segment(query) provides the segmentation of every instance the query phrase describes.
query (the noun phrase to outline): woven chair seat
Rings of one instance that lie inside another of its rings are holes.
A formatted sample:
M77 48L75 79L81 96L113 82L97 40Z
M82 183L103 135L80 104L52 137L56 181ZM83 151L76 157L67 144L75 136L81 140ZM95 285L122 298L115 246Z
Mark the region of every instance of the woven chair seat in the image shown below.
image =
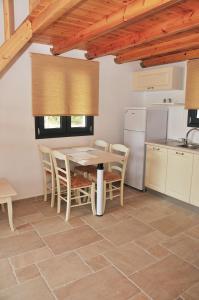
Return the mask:
M86 178L80 175L76 176L71 176L71 188L80 188L87 187L92 185L92 182ZM60 182L66 186L66 182L64 180L60 180L62 181Z
M120 174L116 172L104 171L104 179L106 182L117 181L121 180L122 178ZM94 181L96 182L97 178L97 171L89 173L89 178Z

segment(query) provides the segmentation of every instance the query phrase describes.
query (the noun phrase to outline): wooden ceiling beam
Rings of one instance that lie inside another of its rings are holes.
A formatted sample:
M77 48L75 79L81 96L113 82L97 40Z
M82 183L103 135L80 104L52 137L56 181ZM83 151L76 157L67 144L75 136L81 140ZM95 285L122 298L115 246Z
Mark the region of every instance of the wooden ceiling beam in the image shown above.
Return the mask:
M115 61L115 62L119 64L128 62L133 61L142 60L151 57L163 55L175 52L178 52L186 50L191 50L199 48L199 33L195 33L191 34L191 32L189 35L180 37L164 42L163 42L156 44L143 47L134 48L116 56Z
M14 1L12 0L3 0L3 4L4 20L4 32L5 40L9 40L14 31L15 27L14 22Z
M190 6L190 10L186 10L182 11L181 16L176 17L176 15L172 16L169 16L168 20L163 22L159 22L156 26L152 26L140 32L133 32L129 35L127 37L121 38L116 39L116 40L102 46L92 44L88 47L86 55L87 59L92 59L103 56L107 55L114 54L123 50L145 44L151 42L163 39L171 36L198 28L199 28L199 4L197 9L196 7L192 8Z
M29 0L29 8L30 14L32 12L35 7L39 4L40 0Z
M150 15L152 15L164 9L182 1L183 0L138 0L124 7L115 13L111 15L105 17L101 20L76 34L69 39L66 40L56 41L51 51L54 55L58 55L62 53L66 52L75 48L80 44L84 43L102 35L106 34L129 22L139 21L141 19Z
M141 62L141 66L144 68L160 65L161 65L178 62L195 59L198 59L199 57L199 49L194 49L196 50L190 50L172 54L167 55L158 57L154 57L144 60Z
M41 12L38 16L32 19L31 13L28 19L32 20L32 30L34 35L40 33L50 25L61 17L69 11L79 4L80 4L86 0L53 0L47 5L44 0L41 0L39 4L40 4L41 6L43 1L45 6L47 7L43 10Z
M8 41L6 41L0 48L0 73L4 70L17 55L31 39L32 37L32 33L31 24L29 20L26 20L22 25L18 27L18 28Z

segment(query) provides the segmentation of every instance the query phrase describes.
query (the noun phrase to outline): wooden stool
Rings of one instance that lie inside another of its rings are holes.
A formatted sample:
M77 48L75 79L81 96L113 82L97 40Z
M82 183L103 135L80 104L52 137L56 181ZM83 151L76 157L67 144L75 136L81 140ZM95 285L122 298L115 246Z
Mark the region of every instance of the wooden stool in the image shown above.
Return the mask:
M8 210L8 214L9 224L12 231L14 231L13 220L12 200L12 198L11 197L16 195L17 194L15 190L12 187L7 180L2 178L1 180L0 178L0 203L2 206L4 212L4 209L3 204L6 203L7 203Z

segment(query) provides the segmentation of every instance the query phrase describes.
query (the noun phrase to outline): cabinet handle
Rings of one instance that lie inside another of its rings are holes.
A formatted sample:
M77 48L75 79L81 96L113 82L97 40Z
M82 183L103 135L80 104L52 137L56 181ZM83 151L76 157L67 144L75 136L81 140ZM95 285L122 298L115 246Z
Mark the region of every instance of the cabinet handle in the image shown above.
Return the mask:
M177 155L184 155L184 153L182 152L176 152Z
M158 151L161 149L158 147L153 147L154 152L155 150Z

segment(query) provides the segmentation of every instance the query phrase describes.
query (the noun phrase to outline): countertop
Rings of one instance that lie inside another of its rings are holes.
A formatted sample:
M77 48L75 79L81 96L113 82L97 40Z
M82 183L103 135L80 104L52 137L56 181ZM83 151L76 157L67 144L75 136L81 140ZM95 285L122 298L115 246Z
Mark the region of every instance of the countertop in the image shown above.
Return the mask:
M197 149L193 149L180 147L178 146L183 145L183 143L177 140L167 139L160 139L158 140L151 140L144 143L147 145L162 146L162 147L170 149L175 149L182 152L186 152L190 153L199 154L199 148Z

